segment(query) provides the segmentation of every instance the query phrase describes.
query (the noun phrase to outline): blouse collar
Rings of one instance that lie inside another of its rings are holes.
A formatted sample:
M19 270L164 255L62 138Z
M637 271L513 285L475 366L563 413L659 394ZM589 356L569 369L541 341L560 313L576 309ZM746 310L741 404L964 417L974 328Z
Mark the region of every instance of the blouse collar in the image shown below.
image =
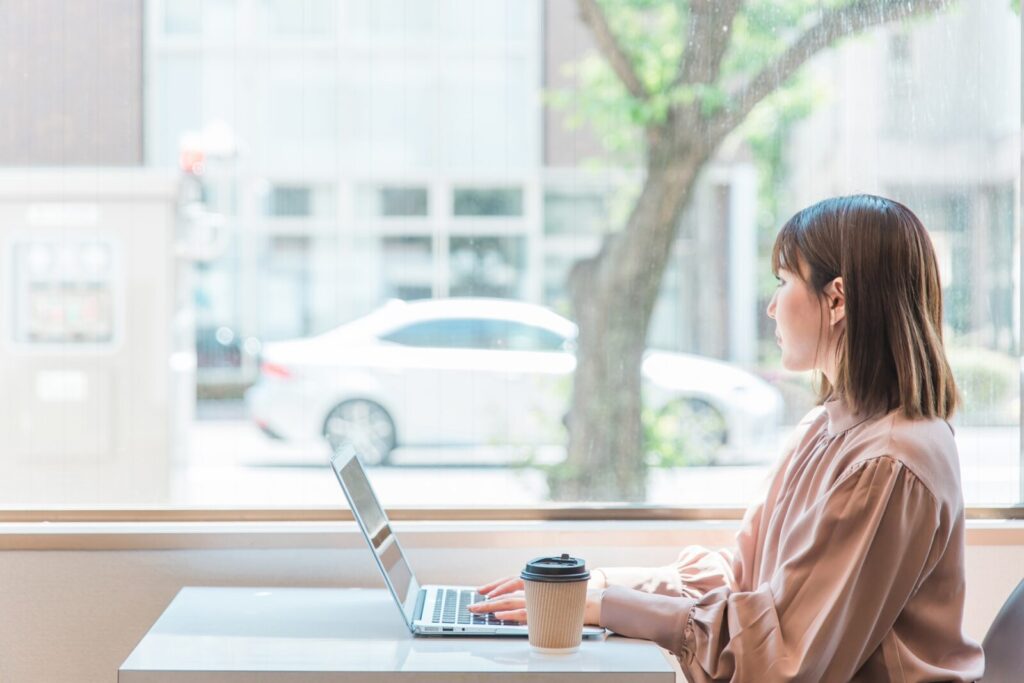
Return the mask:
M830 436L835 436L844 432L868 420L871 416L866 414L856 413L851 410L846 401L840 398L836 398L825 401L824 406L829 418L827 430Z

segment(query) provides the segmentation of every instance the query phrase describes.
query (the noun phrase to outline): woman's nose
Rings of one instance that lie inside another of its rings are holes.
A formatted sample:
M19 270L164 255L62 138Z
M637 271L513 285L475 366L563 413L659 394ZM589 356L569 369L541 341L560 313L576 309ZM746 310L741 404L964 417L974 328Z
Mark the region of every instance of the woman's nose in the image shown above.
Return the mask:
M775 319L776 302L777 297L777 293L774 293L771 298L767 308L767 314L769 318Z

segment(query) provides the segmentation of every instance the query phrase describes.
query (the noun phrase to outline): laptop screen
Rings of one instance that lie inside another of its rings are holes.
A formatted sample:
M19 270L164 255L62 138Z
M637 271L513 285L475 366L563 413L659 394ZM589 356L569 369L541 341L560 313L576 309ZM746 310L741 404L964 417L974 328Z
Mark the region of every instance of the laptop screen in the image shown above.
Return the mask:
M355 450L351 445L345 444L332 456L332 466L348 500L354 516L372 550L390 591L405 615L407 624L411 625L419 587L396 538L392 533L387 517L375 495Z

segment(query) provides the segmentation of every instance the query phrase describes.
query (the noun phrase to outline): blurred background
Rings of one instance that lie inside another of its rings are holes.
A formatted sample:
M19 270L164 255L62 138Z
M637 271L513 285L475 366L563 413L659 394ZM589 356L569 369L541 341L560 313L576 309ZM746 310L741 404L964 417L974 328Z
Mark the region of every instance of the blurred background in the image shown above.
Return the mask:
M608 236L624 231L650 168L640 130L659 114L631 108L573 0L24 0L6 3L0 31L6 58L0 65L0 444L0 502L9 507L256 506L344 505L325 458L341 439L358 443L386 506L527 505L551 499L550 481L566 463L567 421L579 337L567 284L573 264L597 254ZM828 196L870 191L905 202L932 234L944 282L946 345L965 403L954 422L969 505L1024 503L1020 430L1021 25L1018 6L1008 0L973 0L859 30L856 18L746 115L703 164L678 223L647 335L643 368L644 503L743 507L756 495L790 428L816 403L810 376L783 371L766 307L775 285L767 262L775 234L791 213ZM749 2L731 25L722 80L754 74L839 2ZM687 2L602 2L618 33L646 85L665 84L660 69L684 52ZM686 90L711 112L721 91Z

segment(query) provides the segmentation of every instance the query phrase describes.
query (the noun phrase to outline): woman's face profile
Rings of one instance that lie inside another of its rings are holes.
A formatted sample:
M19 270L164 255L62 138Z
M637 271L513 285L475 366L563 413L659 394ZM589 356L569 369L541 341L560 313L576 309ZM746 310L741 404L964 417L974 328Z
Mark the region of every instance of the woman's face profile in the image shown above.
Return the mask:
M783 367L792 371L804 371L821 368L820 363L826 355L819 346L822 341L828 339L829 318L821 300L802 277L784 268L779 268L777 276L779 282L767 309L767 315L776 321L776 341L781 346Z

